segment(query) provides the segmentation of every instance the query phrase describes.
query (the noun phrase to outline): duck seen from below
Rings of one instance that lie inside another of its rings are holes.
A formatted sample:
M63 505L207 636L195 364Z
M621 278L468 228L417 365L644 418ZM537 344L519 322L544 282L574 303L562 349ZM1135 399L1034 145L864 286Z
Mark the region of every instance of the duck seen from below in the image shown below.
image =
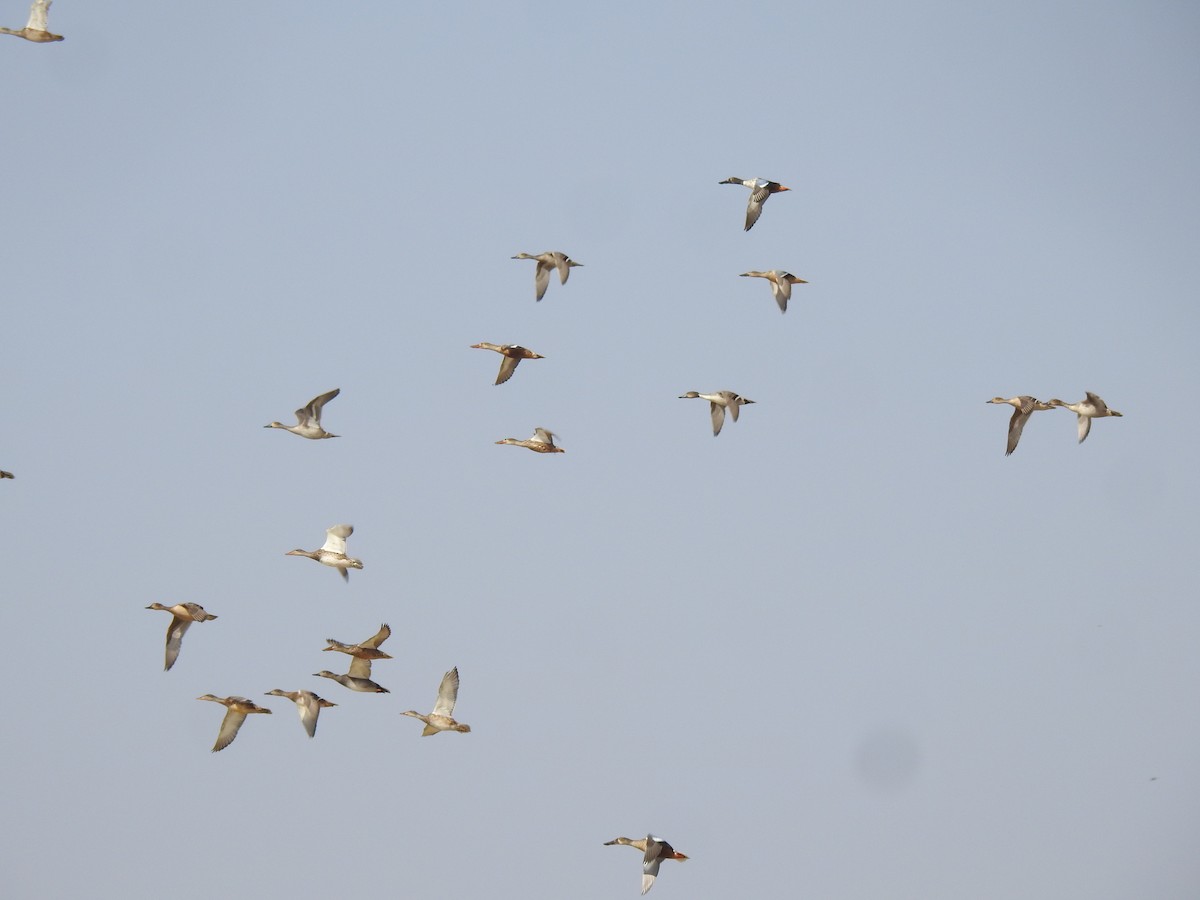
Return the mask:
M305 406L295 411L298 422L293 427L274 420L263 428L277 428L285 430L305 438L313 440L340 437L324 430L320 422L323 407L326 403L338 396L341 388L336 388L331 391L314 398Z
M499 345L487 342L481 342L471 346L472 349L489 349L502 355L502 359L497 377L494 383L496 385L503 384L509 380L522 359L543 359L543 356L519 345Z
M1024 427L1032 412L1049 410L1055 407L1050 403L1044 403L1031 396L1021 395L1010 398L995 397L988 401L989 404L1009 404L1015 408L1009 424L1006 455L1010 455L1015 451Z
M699 393L692 390L678 397L682 399L705 399L709 401L714 437L720 434L724 422L727 408L735 422L738 420L740 406L756 403L728 390L714 393Z
M326 532L327 538L322 547L313 551L294 549L284 555L303 556L339 570L344 580L349 581L348 569L352 568L361 570L363 565L362 561L346 555L346 539L353 534L353 526L348 524L332 525Z
M172 614L172 619L167 628L164 672L170 670L175 663L180 652L183 636L193 622L203 622L217 619L218 616L208 613L200 604L188 602L167 606L154 602L145 609L166 611Z
M331 639L326 639L328 646L322 651L338 651L360 659L368 660L383 659L392 659L390 655L378 648L391 634L391 628L386 624L381 624L379 631L372 637L357 644L347 644Z
M1089 391L1083 400L1073 404L1069 404L1057 399L1052 399L1048 401L1049 406L1065 408L1075 412L1078 417L1078 443L1082 443L1087 437L1090 431L1092 419L1106 417L1123 417L1122 413L1109 408L1103 400L1096 394Z
M565 254L558 251L547 251L541 254L533 255L521 252L510 258L518 260L535 260L537 264L535 271L535 297L538 302L543 298L547 290L551 271L557 269L561 284L566 285L571 267L580 267L584 264L575 261Z
M426 724L421 736L428 736L444 731L454 731L468 734L471 730L470 726L456 721L452 717L457 698L460 681L457 666L445 673L439 687L437 697L433 711L427 716L413 710L405 711L401 715L417 718Z
M753 270L742 273L740 277L761 277L767 279L771 286L772 293L782 313L786 313L787 305L792 293L791 289L793 284L807 284L808 282L784 270L773 269L768 271L761 271Z
M787 191L791 189L780 184L780 183L759 178L744 180L734 176L719 182L719 184L739 184L746 187L751 191L747 209L744 230L749 231L758 220L761 214L763 205L771 194Z
M624 837L618 837L611 841L605 842L604 846L621 845L630 846L644 853L641 895L645 895L652 887L658 874L661 861L665 859L684 861L690 857L676 851L667 841L648 833L645 838L635 840Z
M26 26L19 30L13 30L0 26L0 34L7 34L23 38L32 42L42 43L62 41L65 37L48 32L47 18L49 9L52 4L53 0L34 0L30 8L30 13Z
M496 441L495 444L521 446L539 453L564 453L565 449L557 446L555 442L556 434L540 426L535 428L535 432L529 439L523 440L512 438L507 438Z
M210 694L206 694L195 699L216 702L227 707L227 711L223 719L216 742L212 748L212 752L218 752L232 743L248 714L272 714L271 710L257 705L249 699L238 696L230 696L223 698Z
M311 691L303 690L290 692L277 689L265 693L269 696L277 696L287 698L295 703L302 725L310 738L314 737L320 710L324 708L333 707L337 705L320 697Z

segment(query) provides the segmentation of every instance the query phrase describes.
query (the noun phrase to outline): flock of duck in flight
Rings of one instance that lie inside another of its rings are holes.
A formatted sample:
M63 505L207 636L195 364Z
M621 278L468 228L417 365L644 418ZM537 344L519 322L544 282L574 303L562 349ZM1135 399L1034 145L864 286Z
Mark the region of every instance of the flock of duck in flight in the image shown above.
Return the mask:
M1014 411L1009 423L1006 456L1012 454L1032 413L1062 407L1077 413L1079 443L1087 438L1094 418L1123 416L1090 391L1083 400L1073 404L1057 399L1042 402L1031 396L995 397L987 403L1013 405ZM393 658L379 648L392 633L384 623L374 635L353 645L328 638L323 650L344 653L352 658L346 674L321 670L313 676L328 678L357 693L390 693L371 678L372 662ZM461 680L456 666L443 675L432 712L427 715L411 710L401 713L424 722L423 737L446 731L470 733L471 727L452 718ZM146 608L171 613L166 636L165 670L170 670L178 659L184 635L193 623L218 619L197 603L186 602L168 606L155 602ZM346 555L346 542L354 530L350 524L337 524L327 529L325 543L316 550L293 549L285 555L303 556L338 570L347 582L350 569L363 569L362 561ZM689 859L661 838L648 834L643 838L618 837L604 844L632 846L643 854L642 895L650 890L658 874L661 861ZM245 697L206 694L196 699L218 703L227 707L212 752L220 751L231 745L248 715L273 713ZM284 429L303 438L315 440L338 437L321 427L323 406L339 395L339 388L317 396L295 412L297 423L293 426L274 421L263 427ZM535 300L542 301L554 271L565 286L572 268L584 265L555 250L535 255L521 252L511 258L535 261ZM727 411L736 423L741 406L755 403L730 390L707 393L688 391L679 398L709 400L713 435L720 435ZM315 736L320 710L338 705L308 690L288 691L273 689L264 695L286 698L295 704L302 726L310 738ZM743 229L748 232L760 218L764 202L773 194L791 190L776 181L730 177L719 184L739 184L751 190ZM0 32L40 43L63 41L63 36L48 32L47 15L53 0L33 0L27 25L19 31L0 27ZM495 385L507 383L523 359L539 359L543 356L519 345L481 342L470 347L495 351L502 357ZM786 313L793 285L808 283L783 269L742 272L743 277L765 278L781 311ZM539 426L529 439L504 438L494 443L524 447L539 453L562 453L553 433ZM0 479L14 479L11 472L0 471Z

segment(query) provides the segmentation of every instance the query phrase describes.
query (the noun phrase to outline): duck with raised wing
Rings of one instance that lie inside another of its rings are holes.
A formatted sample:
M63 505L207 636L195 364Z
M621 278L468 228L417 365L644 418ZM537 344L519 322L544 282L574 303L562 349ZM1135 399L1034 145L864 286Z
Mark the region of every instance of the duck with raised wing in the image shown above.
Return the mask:
M533 435L529 439L523 440L512 438L507 438L496 441L496 445L511 445L524 447L539 453L561 453L565 452L564 448L556 446L555 441L556 435L545 428L536 427Z
M329 401L337 397L340 392L340 387L314 398L305 406L295 411L298 422L294 427L275 421L268 424L263 428L276 428L283 429L308 439L322 439L339 437L337 435L326 432L321 425L321 417L323 406Z
M7 34L23 38L30 41L41 43L62 41L65 37L48 32L47 18L49 9L52 4L53 0L34 0L30 8L30 14L26 26L19 30L13 30L0 26L0 34Z
M570 268L584 265L573 260L565 254L558 251L547 251L538 255L532 255L521 252L511 258L521 260L527 259L536 261L537 265L535 269L535 292L536 300L540 301L544 296L548 287L551 270L557 270L560 277L560 283L565 285L569 277Z
M344 580L349 581L348 569L363 569L363 564L360 560L346 556L346 539L353 534L353 526L346 524L331 526L326 532L327 537L323 546L317 550L309 551L298 549L288 551L285 555L303 556L339 570Z
M755 178L746 180L735 177L731 177L718 183L721 184L739 184L748 188L751 192L748 204L744 230L749 231L760 217L765 200L772 194L790 190L790 188L781 185L780 183L759 178Z
M320 710L324 708L333 707L337 705L320 697L311 691L303 690L289 692L277 689L265 693L269 696L277 696L287 698L295 703L302 725L310 738L314 737Z
M217 619L218 616L208 613L199 603L187 602L166 606L155 601L145 609L166 611L172 614L172 619L167 628L164 672L171 669L175 663L180 652L183 636L193 622L203 622Z
M679 395L679 399L704 399L709 400L714 437L720 434L725 418L725 411L729 411L734 421L738 420L740 406L756 403L731 391L721 391L714 393L699 393L691 390L683 395Z
M258 705L246 698L238 696L230 696L223 698L210 694L206 694L195 699L216 702L227 707L227 711L223 719L216 742L211 751L216 752L224 749L233 741L246 718L250 714L272 714L271 710Z
M339 675L324 669L313 676L331 678L349 689L359 692L389 693L390 691L371 679L372 661L374 657L370 658L354 655L351 661L348 674ZM331 646L323 649L330 650L339 648Z
M630 839L626 837L618 837L611 841L603 843L605 846L618 845L630 846L644 853L641 895L645 895L653 885L658 874L661 861L667 859L686 861L689 857L674 850L668 842L651 834L642 839Z
M498 385L507 382L511 377L520 361L524 359L540 359L545 357L519 345L499 345L487 342L481 342L471 346L472 349L488 349L501 354L503 358L494 384Z
M368 660L383 659L392 659L390 655L378 648L391 634L391 628L386 624L381 624L379 631L372 637L357 644L347 644L331 639L326 639L328 646L322 651L338 651L360 659Z
M1034 411L1044 411L1054 408L1051 403L1044 403L1031 396L1021 395L1010 398L996 397L986 402L992 404L1009 404L1015 408L1009 424L1006 455L1011 455L1015 450L1027 421Z
M772 293L782 313L786 313L788 303L791 297L791 289L793 284L807 284L808 282L784 270L776 270L762 271L752 270L742 273L741 277L761 277L767 279L771 286Z
M434 710L427 716L412 710L406 711L400 714L418 719L426 724L421 736L428 736L444 731L454 731L468 734L471 730L470 726L456 721L452 717L458 693L460 681L457 667L445 673L439 687Z
M1094 418L1111 417L1122 417L1122 413L1109 408L1104 401L1096 394L1089 391L1083 400L1073 404L1069 404L1057 399L1048 400L1048 404L1053 407L1063 407L1075 412L1078 417L1078 443L1082 443L1087 437L1090 431L1091 423Z

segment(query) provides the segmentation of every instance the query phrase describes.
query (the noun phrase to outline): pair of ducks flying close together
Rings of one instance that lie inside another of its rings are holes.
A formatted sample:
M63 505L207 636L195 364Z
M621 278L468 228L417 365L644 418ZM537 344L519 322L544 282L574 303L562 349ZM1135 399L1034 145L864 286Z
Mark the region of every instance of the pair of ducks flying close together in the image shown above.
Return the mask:
M1026 423L1033 412L1050 410L1060 406L1076 413L1078 418L1078 442L1082 443L1090 433L1091 423L1094 418L1113 417L1122 417L1122 413L1109 408L1099 396L1089 390L1083 400L1070 405L1059 399L1052 399L1044 403L1031 396L1023 395L1010 398L995 397L986 402L994 404L1008 404L1015 408L1009 424L1006 455L1011 455L1016 448Z

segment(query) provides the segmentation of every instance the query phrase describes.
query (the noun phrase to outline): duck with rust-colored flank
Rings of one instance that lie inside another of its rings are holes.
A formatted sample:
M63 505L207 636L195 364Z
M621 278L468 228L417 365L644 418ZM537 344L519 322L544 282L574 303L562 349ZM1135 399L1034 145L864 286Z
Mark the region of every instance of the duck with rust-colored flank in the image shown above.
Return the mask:
M248 714L272 714L271 710L258 705L246 698L238 696L230 696L222 698L211 694L207 694L195 699L216 702L227 707L227 712L224 716L216 742L212 748L212 752L218 752L232 743Z
M1048 401L1048 405L1066 408L1076 413L1078 417L1078 443L1082 443L1087 437L1090 431L1091 423L1094 418L1111 417L1123 417L1122 413L1109 408L1104 401L1096 394L1090 391L1086 393L1085 399L1073 404L1069 404L1059 399L1052 399Z
M456 721L452 717L458 693L460 681L457 666L445 673L439 687L434 709L429 715L424 715L413 710L405 711L402 715L417 718L426 724L421 736L428 736L444 731L454 731L468 734L471 730L470 726Z
M533 255L521 252L511 258L519 260L535 260L537 264L535 271L535 297L538 302L543 298L547 290L551 271L557 270L561 284L565 285L569 277L570 268L584 265L573 260L565 254L558 251L547 251L541 254Z
M172 614L172 619L167 628L164 672L171 669L175 663L180 652L183 636L193 622L203 622L217 619L218 616L208 613L199 603L187 602L166 606L155 601L145 609L166 611Z
M347 644L331 639L326 639L328 646L322 651L336 651L348 654L353 657L366 660L385 659L391 659L392 657L378 648L391 634L391 628L386 624L381 624L379 631L372 637L357 644Z
M645 895L651 889L658 874L661 861L667 859L686 861L689 857L676 851L668 842L651 834L647 834L645 838L635 840L624 837L618 837L611 841L603 843L605 846L618 845L627 845L643 852L643 873L641 894Z
M264 426L264 428L276 428L285 430L308 439L321 439L334 438L339 436L325 431L321 425L321 417L323 406L328 402L338 396L341 388L336 388L331 391L313 398L306 406L294 411L298 421L296 425L291 426L275 421Z
M320 710L324 708L333 707L337 705L320 697L311 691L303 690L289 692L277 689L265 693L269 696L277 696L287 698L295 703L302 725L310 738L314 737Z
M49 32L47 23L48 11L54 0L34 0L30 8L30 14L26 26L19 30L13 30L0 26L0 34L7 34L23 38L32 42L42 43L55 42L64 40L63 36Z
M713 393L699 393L692 390L678 397L682 399L705 399L709 401L714 437L720 434L725 419L725 411L729 411L734 421L738 420L740 406L756 403L731 391L726 390Z
M719 184L739 184L746 187L751 191L747 208L744 231L749 231L760 217L763 205L771 194L790 190L790 188L781 185L780 183L759 178L748 179L741 179L734 176L719 182Z
M989 404L1008 404L1014 406L1014 412L1010 420L1007 441L1006 456L1012 454L1016 448L1026 423L1033 412L1049 410L1055 407L1050 403L1044 403L1029 395L1021 395L1010 398L995 397L988 401Z
M471 346L472 349L488 349L498 353L503 357L497 377L494 383L496 385L503 384L509 380L522 359L543 359L543 356L519 345L499 345L488 342L481 342Z
M784 270L773 269L768 271L761 271L753 270L742 273L740 277L761 277L767 279L771 286L772 293L782 313L786 313L788 303L791 297L791 289L793 284L807 284L808 282Z
M348 569L363 569L363 564L360 560L346 556L346 539L353 534L353 526L346 524L331 526L326 532L327 537L323 546L317 550L309 551L298 549L288 551L285 555L303 556L339 570L344 580L349 581Z
M562 448L557 446L554 442L556 435L543 427L536 427L533 435L529 439L523 440L512 438L507 438L496 441L496 445L511 445L524 447L539 453L562 453L566 451Z

